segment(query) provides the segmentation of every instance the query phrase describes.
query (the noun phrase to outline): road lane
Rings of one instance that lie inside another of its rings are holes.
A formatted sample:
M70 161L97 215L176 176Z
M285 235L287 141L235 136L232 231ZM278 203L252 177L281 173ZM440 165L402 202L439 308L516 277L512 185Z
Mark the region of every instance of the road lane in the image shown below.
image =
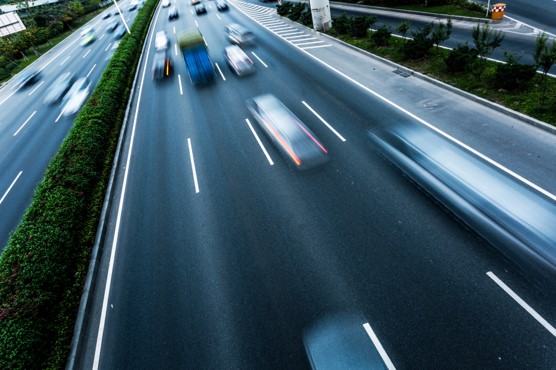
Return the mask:
M323 317L341 311L363 312L397 368L473 368L520 367L533 363L538 368L549 368L555 360L551 336L496 290L484 272L493 270L528 290L511 266L472 232L462 227L374 151L365 134L368 129L380 129L390 122L416 124L411 118L377 99L268 34L258 31L256 51L269 67L257 66L257 74L242 79L231 76L210 86L194 88L185 80L181 96L175 79L157 84L146 78L131 161L126 167L129 177L119 239L99 368L139 367L190 368L308 368L302 341L304 330ZM249 117L244 105L245 99L266 92L275 93L323 142L331 152L331 162L319 171L299 173L290 168L257 126L253 126L276 163L271 167L244 119ZM221 63L224 41L221 24L213 22L207 15L197 18L215 62ZM196 194L192 179L187 139L191 138L202 191ZM307 101L348 139L344 143L301 102ZM546 299L535 306L553 322L552 301ZM249 22L233 11L222 20ZM176 73L186 73L182 61L176 62ZM161 21L156 30L168 26Z

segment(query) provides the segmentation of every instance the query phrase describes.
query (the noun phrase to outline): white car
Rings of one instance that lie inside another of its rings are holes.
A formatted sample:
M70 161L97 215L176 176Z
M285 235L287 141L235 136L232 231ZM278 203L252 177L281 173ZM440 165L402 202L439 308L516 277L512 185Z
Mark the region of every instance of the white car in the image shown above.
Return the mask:
M62 112L64 116L72 115L79 111L86 100L90 92L90 88L91 84L88 78L83 77L76 80L65 96L62 102L63 108Z
M164 50L168 48L168 46L169 42L166 34L165 31L160 31L156 33L155 40L155 46L156 50Z

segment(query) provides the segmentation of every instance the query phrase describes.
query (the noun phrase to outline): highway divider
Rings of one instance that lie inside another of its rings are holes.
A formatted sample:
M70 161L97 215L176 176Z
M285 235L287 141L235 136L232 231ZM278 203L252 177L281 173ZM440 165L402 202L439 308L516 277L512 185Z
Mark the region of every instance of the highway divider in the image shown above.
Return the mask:
M46 170L45 177L36 190L31 203L18 227L11 236L8 244L0 257L0 369L13 369L64 368L69 353L74 326L99 220L121 126L123 121L141 52L158 0L147 0L135 19L130 31L121 41L96 88L75 120L75 124Z

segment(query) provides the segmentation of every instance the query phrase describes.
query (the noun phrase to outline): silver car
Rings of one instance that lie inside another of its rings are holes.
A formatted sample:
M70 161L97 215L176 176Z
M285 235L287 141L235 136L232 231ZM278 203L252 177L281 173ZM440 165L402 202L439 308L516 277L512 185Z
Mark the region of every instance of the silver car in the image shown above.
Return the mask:
M238 76L242 76L254 73L255 69L254 63L240 47L236 45L232 45L225 48L225 55L226 61L229 66L234 73Z
M328 160L328 152L313 132L306 126L282 103L273 95L269 94L263 94L247 101L247 107L252 115L281 152L293 163L295 168L300 169L309 169L320 165L324 163Z
M62 102L63 108L63 114L65 116L74 114L79 111L86 100L90 92L90 87L91 83L87 77L80 78L74 83L65 96Z

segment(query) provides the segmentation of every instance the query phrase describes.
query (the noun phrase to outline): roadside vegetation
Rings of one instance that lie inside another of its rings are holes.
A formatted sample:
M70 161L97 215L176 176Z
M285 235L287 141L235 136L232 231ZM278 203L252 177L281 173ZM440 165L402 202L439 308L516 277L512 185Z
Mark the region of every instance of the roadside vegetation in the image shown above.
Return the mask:
M461 44L452 50L440 47L442 43L450 38L452 25L450 18L445 22L435 22L417 30L411 30L411 24L406 21L399 24L395 31L384 25L370 30L378 22L377 18L368 16L352 17L344 15L333 19L332 26L326 33L356 47L458 88L534 118L556 126L556 79L551 77L547 73L556 63L556 41L550 40L544 33L538 36L534 58L535 64L531 65L520 63L519 57L509 54L505 55L505 64L487 60L500 45L504 36L502 32L492 30L487 22L478 22L471 32L472 43ZM311 14L305 3L293 3L285 2L277 7L277 13L312 28ZM393 30L406 37L393 37ZM399 0L400 4L411 2ZM371 1L376 4L384 1ZM443 2L439 0L433 3Z
M147 0L134 21L130 35L125 35L103 74L97 87L75 120L74 126L46 170L45 177L36 190L31 204L0 257L0 369L59 369L65 367L70 348L73 331L93 246L115 149L139 58L147 31L158 0Z
M76 29L80 27L101 12L98 0L88 0L83 2L76 1L48 4L27 9L24 13L20 11L22 21L26 25L26 30L4 37L0 37L0 84L8 80L33 62L72 33Z

